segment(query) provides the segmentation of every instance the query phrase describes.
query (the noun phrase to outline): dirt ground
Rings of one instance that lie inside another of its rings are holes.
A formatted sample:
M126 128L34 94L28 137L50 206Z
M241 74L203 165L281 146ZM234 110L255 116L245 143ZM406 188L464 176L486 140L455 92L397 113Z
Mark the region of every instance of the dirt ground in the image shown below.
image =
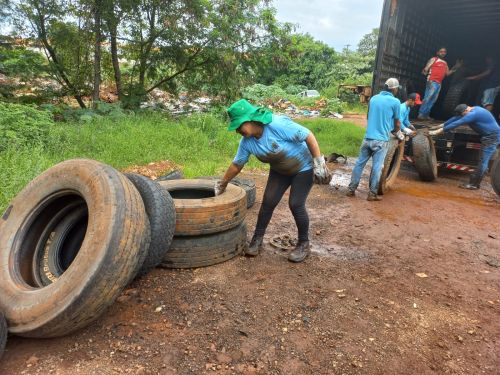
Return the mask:
M403 170L396 187L379 202L366 202L366 182L362 185L355 198L347 198L343 189L337 190L329 186L315 186L308 199L313 255L302 264L291 264L286 259L287 253L270 245L269 241L277 235L295 235L295 227L285 199L277 208L267 234L263 253L255 258L238 257L220 265L193 270L175 270L157 269L131 285L106 313L87 328L62 338L41 340L10 337L5 355L0 365L0 374L323 374L500 374L500 202L489 186L477 192L463 191L455 186L464 175L450 173L436 183L421 183L410 167ZM257 203L248 213L249 228L254 226L267 174L261 172L244 175L255 179L258 186Z

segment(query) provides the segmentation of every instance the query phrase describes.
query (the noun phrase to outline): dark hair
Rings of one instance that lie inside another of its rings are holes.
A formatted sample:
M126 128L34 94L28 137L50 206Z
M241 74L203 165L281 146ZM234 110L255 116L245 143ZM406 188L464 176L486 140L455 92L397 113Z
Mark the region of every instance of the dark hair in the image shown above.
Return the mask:
M447 48L443 46L439 47L436 51L437 52L441 50L441 49L445 49L447 52Z

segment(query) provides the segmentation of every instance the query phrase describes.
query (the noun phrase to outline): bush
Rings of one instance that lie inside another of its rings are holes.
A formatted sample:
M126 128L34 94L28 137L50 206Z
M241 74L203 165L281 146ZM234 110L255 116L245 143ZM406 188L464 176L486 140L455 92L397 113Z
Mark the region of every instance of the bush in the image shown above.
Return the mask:
M327 99L327 105L326 107L322 109L321 114L324 115L328 115L331 113L342 113L345 111L346 107L346 103L341 100L337 98L333 98L331 99Z
M66 105L59 105L45 104L40 107L51 112L55 120L59 121L74 122L89 122L103 117L107 117L113 119L121 118L127 115L128 112L122 108L119 102L111 104L104 102L98 102L95 108L73 108Z
M0 151L5 150L9 146L13 147L39 144L43 144L48 138L50 126L54 124L50 112L38 109L34 106L6 103L0 102Z
M253 101L257 102L270 101L268 100L275 101L288 96L286 92L279 86L275 85L268 86L260 84L256 84L245 88L242 93L244 98Z

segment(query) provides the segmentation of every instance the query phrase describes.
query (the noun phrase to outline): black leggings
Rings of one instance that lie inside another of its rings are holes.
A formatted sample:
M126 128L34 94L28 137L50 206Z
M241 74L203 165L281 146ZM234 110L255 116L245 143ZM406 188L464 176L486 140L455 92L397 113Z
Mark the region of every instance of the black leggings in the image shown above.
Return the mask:
M299 241L308 241L309 219L305 205L306 200L313 184L313 170L302 172L291 176L283 175L271 169L263 197L263 201L259 213L254 236L264 236L265 232L270 221L274 210L280 201L287 189L291 186L289 201L289 207L294 217L298 231L298 237Z

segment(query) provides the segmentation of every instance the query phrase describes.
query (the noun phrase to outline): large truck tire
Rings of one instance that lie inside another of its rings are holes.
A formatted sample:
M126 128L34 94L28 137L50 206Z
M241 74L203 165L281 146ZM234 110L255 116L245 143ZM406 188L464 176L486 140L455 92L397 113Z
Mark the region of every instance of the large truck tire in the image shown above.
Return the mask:
M469 82L465 80L461 80L463 81L458 81L451 84L446 94L442 104L442 108L443 116L448 118L456 115L454 111L457 105L464 103L469 86Z
M159 184L168 191L174 200L176 215L176 224L174 236L192 236L203 235L225 231L238 226L244 220L247 211L246 207L247 203L245 191L241 188L232 184L228 185L225 192L219 196L215 196L214 189L214 184L213 180L191 179L180 180L160 181Z
M500 158L497 158L493 164L490 173L491 184L494 190L499 197L500 197Z
M391 136L391 138L389 142L388 151L384 161L384 166L381 175L378 190L378 194L381 195L385 194L395 184L400 169L402 157L404 153L404 141L399 142L398 139Z
M418 131L416 136L412 140L412 144L414 165L422 181L431 182L437 178L438 171L437 170L437 159L433 139L422 131Z
M256 186L254 181L250 179L240 178L233 178L230 183L231 183L244 189L246 193L247 201L247 208L251 208L255 204L256 198ZM220 180L219 179L223 178L220 176L204 176L200 177L197 177L197 179Z
M143 200L150 224L151 232L151 242L148 251L146 252L145 259L137 274L139 277L144 275L160 264L166 252L168 251L174 235L176 219L174 202L168 191L162 188L158 183L138 174L126 173L126 177L132 182L139 192Z
M209 266L226 261L240 254L244 251L246 244L247 231L245 223L242 223L236 227L224 232L200 236L178 237L174 237L170 250L165 256L160 267L169 268L193 268Z
M7 340L8 330L7 324L4 316L2 312L0 312L0 361L2 357L4 352Z
M144 250L149 246L150 236L149 221L139 192L127 178L111 167L93 160L77 159L63 162L47 170L28 184L15 198L0 219L0 308L4 313L11 333L28 337L54 337L64 335L83 327L100 316L109 305L113 303L133 276ZM83 242L69 267L52 283L46 286L37 285L33 273L33 260L37 258L36 252L40 238L53 217L69 205L86 205L88 214L88 221Z

